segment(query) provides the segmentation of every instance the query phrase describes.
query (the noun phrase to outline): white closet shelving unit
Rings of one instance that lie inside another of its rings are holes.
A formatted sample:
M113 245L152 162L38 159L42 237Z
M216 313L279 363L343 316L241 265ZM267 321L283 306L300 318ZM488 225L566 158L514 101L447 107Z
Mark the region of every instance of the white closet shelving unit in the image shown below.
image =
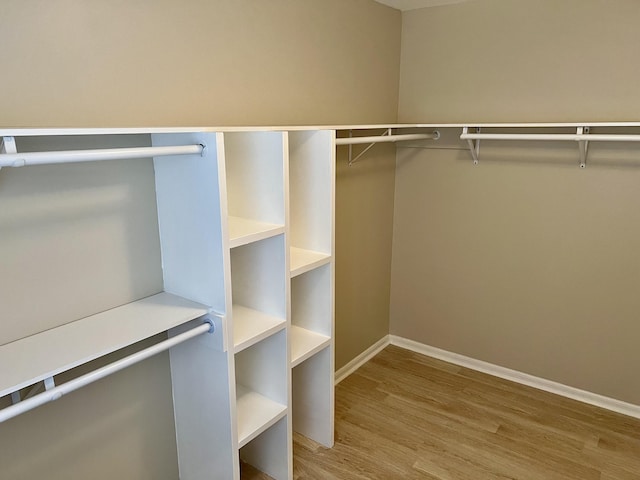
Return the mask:
M169 349L180 478L184 480L240 479L240 459L279 480L293 478L292 437L293 429L327 446L333 445L333 370L335 130L294 128L290 130L244 129L26 130L0 131L5 142L0 158L4 166L144 157L159 151L153 161L164 289L157 294L44 332L0 346L0 396L11 395L17 406L24 402L20 390L43 381L50 389L56 375L165 331L171 340L195 336ZM155 150L91 152L65 154L40 152L31 156L16 151L13 136L81 135L85 146L87 137L111 134L147 134ZM214 324L214 332L198 326L205 321Z

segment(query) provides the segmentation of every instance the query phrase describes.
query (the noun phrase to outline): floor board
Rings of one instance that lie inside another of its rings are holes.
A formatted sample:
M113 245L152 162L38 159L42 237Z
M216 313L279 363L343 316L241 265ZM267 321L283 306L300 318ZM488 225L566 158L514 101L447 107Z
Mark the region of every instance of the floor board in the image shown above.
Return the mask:
M334 448L326 449L299 435L294 435L294 479L345 480L376 479L479 480L640 480L640 420L625 416L418 354L394 346L390 346L336 386L336 442ZM242 476L246 480L268 479L255 471L252 476Z

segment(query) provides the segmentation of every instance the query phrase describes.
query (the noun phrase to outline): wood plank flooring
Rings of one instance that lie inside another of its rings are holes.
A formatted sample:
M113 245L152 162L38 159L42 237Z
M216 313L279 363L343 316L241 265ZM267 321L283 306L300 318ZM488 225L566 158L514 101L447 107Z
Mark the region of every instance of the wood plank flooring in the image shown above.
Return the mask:
M333 449L326 449L299 435L294 435L294 479L349 480L384 479L481 480L640 480L640 420L628 417L427 357L394 346L390 346L336 387L336 442ZM253 480L269 478L261 474L247 470L242 479Z

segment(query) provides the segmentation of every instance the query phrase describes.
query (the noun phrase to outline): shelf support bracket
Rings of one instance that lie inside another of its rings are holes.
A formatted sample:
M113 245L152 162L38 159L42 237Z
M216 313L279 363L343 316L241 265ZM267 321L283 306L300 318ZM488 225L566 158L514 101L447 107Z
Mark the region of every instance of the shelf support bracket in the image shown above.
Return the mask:
M351 166L375 145L375 142L370 144L361 152L354 158L352 158L352 144L349 145L349 161L348 165ZM392 129L388 128L384 133L380 135L382 137L387 136L392 136ZM352 135L352 131L350 131L350 138Z
M580 168L586 168L586 163L588 151L588 147L589 141L587 140L578 140L578 145L580 153ZM577 135L588 135L590 131L590 127L577 127Z
M479 158L480 140L478 139L474 141L473 139L467 139L467 141L471 155L473 159L473 164L478 166L479 162ZM469 134L469 127L463 127L463 135ZM479 126L476 129L476 133L480 133L481 130Z
M18 391L14 391L16 392L12 392L11 395L12 404L14 404L14 405L20 402L21 400L20 392Z
M14 136L5 136L1 138L0 147L0 154L17 154L17 149Z
M53 377L48 377L44 379L44 386L46 391L53 389L56 385Z

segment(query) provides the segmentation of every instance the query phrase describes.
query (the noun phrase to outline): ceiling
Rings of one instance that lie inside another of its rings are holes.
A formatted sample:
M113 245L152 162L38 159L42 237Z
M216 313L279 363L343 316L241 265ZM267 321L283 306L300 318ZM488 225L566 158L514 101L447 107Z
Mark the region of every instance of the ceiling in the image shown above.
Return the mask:
M378 2L392 7L403 11L416 9L435 6L451 4L457 3L461 3L469 0L375 0Z

